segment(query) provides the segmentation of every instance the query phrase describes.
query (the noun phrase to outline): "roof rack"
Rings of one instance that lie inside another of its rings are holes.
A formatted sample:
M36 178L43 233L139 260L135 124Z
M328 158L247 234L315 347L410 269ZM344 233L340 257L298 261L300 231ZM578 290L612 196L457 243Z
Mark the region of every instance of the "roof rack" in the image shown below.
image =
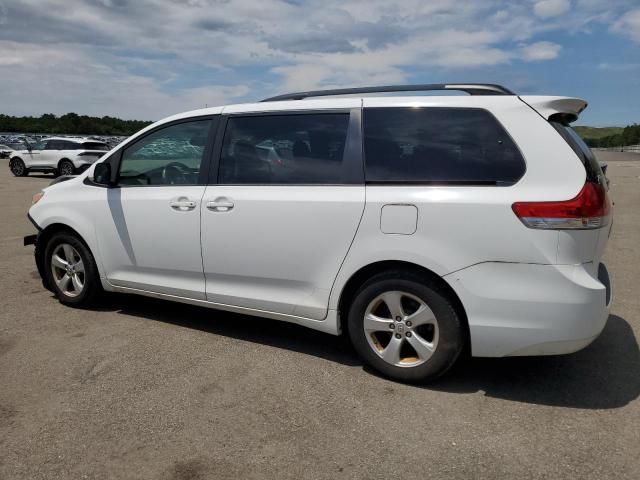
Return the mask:
M415 85L395 85L351 88L307 91L285 94L272 97L262 100L262 102L293 100L299 100L311 97L316 97L355 94L401 92L449 90L466 92L471 95L515 95L515 93L502 86L494 84L417 84Z

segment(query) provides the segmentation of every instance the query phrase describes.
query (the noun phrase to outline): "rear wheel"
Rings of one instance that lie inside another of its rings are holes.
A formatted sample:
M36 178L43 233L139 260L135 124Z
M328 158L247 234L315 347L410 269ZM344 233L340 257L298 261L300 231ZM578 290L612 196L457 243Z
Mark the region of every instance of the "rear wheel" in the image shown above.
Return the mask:
M71 161L66 159L64 159L59 162L58 168L58 172L60 176L66 176L75 175L75 167Z
M16 158L11 159L9 163L10 169L13 175L17 177L22 177L28 175L29 172L24 163L22 159L16 157Z
M50 285L60 302L67 305L81 307L86 307L91 305L102 290L98 273L94 258L89 249L75 235L65 232L61 232L53 235L45 247L44 258L48 285Z
M460 319L451 301L445 293L429 279L406 272L397 271L378 274L365 283L356 294L348 314L348 331L354 347L367 363L384 375L397 380L414 383L430 381L445 373L456 361L463 349L464 337Z

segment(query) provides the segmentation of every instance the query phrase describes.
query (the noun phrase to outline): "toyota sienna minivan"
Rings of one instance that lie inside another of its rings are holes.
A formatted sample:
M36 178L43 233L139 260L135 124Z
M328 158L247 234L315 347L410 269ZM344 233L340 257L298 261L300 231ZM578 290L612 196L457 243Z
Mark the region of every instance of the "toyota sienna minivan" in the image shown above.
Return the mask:
M346 332L363 360L388 377L409 382L430 381L448 370L464 350L481 357L566 354L582 349L601 334L613 297L608 271L601 259L611 229L612 214L606 178L597 160L570 125L587 106L586 101L568 97L519 96L501 86L482 84L446 84L328 90L287 94L257 103L203 109L172 116L147 127L111 151L81 175L48 187L36 195L28 215L39 233L25 238L25 244L35 244L35 259L44 284L64 305L88 307L102 291L132 293L290 322L335 335ZM386 96L382 93L456 89L469 96Z

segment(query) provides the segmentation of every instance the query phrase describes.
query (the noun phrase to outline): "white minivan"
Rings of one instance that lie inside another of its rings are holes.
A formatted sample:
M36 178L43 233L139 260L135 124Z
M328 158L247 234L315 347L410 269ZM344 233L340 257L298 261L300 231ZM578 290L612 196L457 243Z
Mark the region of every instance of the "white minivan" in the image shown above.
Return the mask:
M572 353L588 345L602 332L613 296L608 272L601 259L613 223L607 181L593 154L569 126L588 104L576 98L516 95L502 86L482 84L447 84L328 90L288 94L258 103L203 109L173 116L149 126L114 149L81 176L51 186L36 195L28 215L39 233L25 238L25 244L35 244L36 262L44 283L65 305L87 306L103 291L133 293L291 322L335 335L346 332L363 360L388 377L410 382L426 382L446 372L465 349L475 356L492 357ZM380 93L455 89L470 94L462 96L385 96Z

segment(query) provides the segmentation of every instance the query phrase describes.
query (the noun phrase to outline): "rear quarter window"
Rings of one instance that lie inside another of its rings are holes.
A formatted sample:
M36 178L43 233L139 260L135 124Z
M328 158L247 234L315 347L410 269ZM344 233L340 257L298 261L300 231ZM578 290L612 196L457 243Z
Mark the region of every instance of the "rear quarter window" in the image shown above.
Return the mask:
M484 109L469 108L415 107L395 107L391 108L365 108L364 116L365 177L368 183L399 183L465 185L512 185L520 179L525 171L525 162L516 145L494 116Z
M551 124L577 155L585 168L587 180L596 183L600 183L604 185L604 175L599 163L593 153L588 146L578 134L567 124L561 121L555 120L552 118L550 122Z

